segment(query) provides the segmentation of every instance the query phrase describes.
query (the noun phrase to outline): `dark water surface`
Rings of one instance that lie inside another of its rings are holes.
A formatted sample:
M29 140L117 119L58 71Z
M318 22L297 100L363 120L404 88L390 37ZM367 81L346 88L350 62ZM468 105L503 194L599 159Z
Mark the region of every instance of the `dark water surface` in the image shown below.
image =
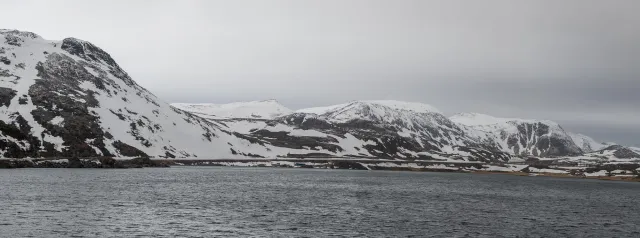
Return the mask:
M128 237L141 236L164 237L258 236L359 236L364 237L393 236L550 237L640 237L640 183L558 178L446 173L249 168L214 167L177 167L119 170L79 169L32 169L0 170L0 237Z

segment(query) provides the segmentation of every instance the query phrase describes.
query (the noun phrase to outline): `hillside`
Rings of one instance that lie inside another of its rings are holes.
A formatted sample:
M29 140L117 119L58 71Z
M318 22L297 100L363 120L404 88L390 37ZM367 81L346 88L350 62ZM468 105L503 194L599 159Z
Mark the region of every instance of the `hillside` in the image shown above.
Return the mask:
M487 143L495 144L503 151L516 155L553 156L579 155L584 152L575 143L572 138L561 126L554 122L545 120L532 120L508 118L498 118L486 115L474 113L460 113L449 118L453 121L464 126L467 133L476 136Z
M33 33L10 30L0 30L0 36L5 40L0 41L0 133L0 153L4 157L105 156L128 157L136 156L185 157L205 156L214 157L241 157L240 153L254 153L267 151L264 147L259 148L245 140L238 138L231 133L220 129L220 125L171 107L140 86L104 51L91 43L73 38L67 38L61 41L48 41Z

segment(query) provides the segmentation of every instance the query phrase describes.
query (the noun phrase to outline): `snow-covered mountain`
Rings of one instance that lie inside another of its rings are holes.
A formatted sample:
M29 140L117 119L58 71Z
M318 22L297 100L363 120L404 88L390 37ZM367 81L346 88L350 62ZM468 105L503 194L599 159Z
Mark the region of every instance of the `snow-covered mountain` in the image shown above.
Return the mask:
M175 107L195 114L205 118L216 119L244 118L263 119L273 119L280 116L287 115L293 112L293 111L282 105L275 100L266 100L262 101L241 102L225 104L218 104L202 103L198 104L178 103L172 103L171 105Z
M486 147L473 138L466 137L461 128L447 118L436 108L426 104L394 101L355 101L350 103L333 106L298 110L299 113L317 115L321 118L335 124L345 126L362 124L363 125L369 124L384 128L402 137L414 139L422 148L429 150L442 151L450 150L450 147L463 146Z
M499 118L477 113L461 113L450 117L451 120L461 125L468 134L475 136L486 143L494 144L503 151L518 155L551 156L557 156L578 155L582 153L581 148L576 145L571 137L561 126L554 122L545 120L533 120L509 118Z
M602 149L583 154L583 155L567 157L561 157L559 160L560 162L569 163L588 164L609 163L624 163L640 163L640 153L631 147L627 147L619 145L611 145Z
M310 108L297 110L297 112L304 113L308 113L322 115L328 119L338 122L343 122L355 119L365 119L379 121L390 122L397 118L398 112L431 113L441 114L441 112L433 106L421 103L397 101L391 100L372 100L368 101L365 100L361 101L356 101L348 103L330 106Z
M506 161L507 155L500 153L493 154L481 145L462 136L459 128L429 106L391 101L350 103L349 107L340 107L340 112L329 110L321 115L302 113L294 113L273 119L256 119L256 115L266 118L288 113L287 109L272 101L199 108L211 114L207 119L173 107L162 101L133 81L108 53L91 43L73 38L67 38L61 41L48 41L33 33L2 29L0 33L5 40L0 46L0 150L3 157L100 156L132 156L222 158L276 157L349 156L375 158L441 158L456 156L458 160L496 159Z
M640 153L629 147L627 147L619 145L611 145L596 151L591 152L586 154L586 155L597 156L602 156L606 158L625 159L640 159Z
M507 161L509 156L489 145L482 144L474 138L467 137L461 129L433 107L423 104L394 101L357 101L333 106L299 110L298 112L271 120L249 120L245 119L223 120L213 120L226 125L232 131L236 131L252 138L256 141L264 142L281 147L308 150L300 156L341 156L379 158L460 160L467 161Z
M4 157L91 156L139 156L184 157L205 156L231 158L241 157L245 154L266 152L268 148L255 145L222 129L220 125L171 107L134 82L109 54L91 43L73 38L67 38L61 41L48 41L33 33L10 30L0 30L0 155Z
M595 141L594 139L588 136L582 134L576 133L568 132L575 144L582 149L582 151L586 153L600 150L605 148L608 146L607 144Z
M73 38L67 38L61 41L48 41L33 33L0 29L0 157L88 157L103 156L126 157L139 156L217 159L293 157L297 158L330 157L379 159L470 161L501 163L511 160L512 156L576 156L588 151L592 154L602 151L601 156L633 157L635 152L631 148L621 147L611 148L588 137L566 132L556 123L548 121L498 118L480 114L459 114L447 119L437 108L425 104L395 101L356 101L333 106L304 109L294 112L273 100L226 104L167 104L139 85L104 51L91 43Z

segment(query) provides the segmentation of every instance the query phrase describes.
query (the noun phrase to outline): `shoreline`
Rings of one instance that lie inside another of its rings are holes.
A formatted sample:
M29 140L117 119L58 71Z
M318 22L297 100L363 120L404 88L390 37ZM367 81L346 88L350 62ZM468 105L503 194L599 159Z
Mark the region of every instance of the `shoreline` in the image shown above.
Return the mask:
M563 178L586 179L598 180L613 181L636 182L640 182L640 177L628 177L606 176L575 176L567 174L540 173L513 172L509 172L487 171L472 171L469 173L480 174L500 174L516 176L535 177L546 177Z
M640 182L639 171L612 169L613 168L584 167L568 169L564 168L540 168L532 165L518 164L507 164L493 165L476 162L458 161L413 161L357 159L330 158L298 159L294 158L288 159L221 159L199 160L164 159L135 158L125 159L117 159L106 157L98 158L63 158L17 159L0 159L0 169L37 168L82 168L115 169L182 166L205 166L289 168L325 169L372 170L394 171L427 172L494 174L504 174L518 176L570 178L594 179L612 181ZM616 175L615 171L623 173Z

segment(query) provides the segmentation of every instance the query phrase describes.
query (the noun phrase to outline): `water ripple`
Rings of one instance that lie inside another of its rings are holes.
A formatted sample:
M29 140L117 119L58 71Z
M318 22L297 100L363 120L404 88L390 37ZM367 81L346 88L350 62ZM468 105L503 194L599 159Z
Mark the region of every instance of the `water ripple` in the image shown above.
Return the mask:
M94 170L86 169L24 169L0 171L0 237L178 237L244 236L263 237L319 237L333 236L366 237L416 236L423 237L461 236L482 237L636 237L640 235L640 203L640 184L634 183L590 180L447 173L422 173L398 172L210 167L178 167L167 169Z

